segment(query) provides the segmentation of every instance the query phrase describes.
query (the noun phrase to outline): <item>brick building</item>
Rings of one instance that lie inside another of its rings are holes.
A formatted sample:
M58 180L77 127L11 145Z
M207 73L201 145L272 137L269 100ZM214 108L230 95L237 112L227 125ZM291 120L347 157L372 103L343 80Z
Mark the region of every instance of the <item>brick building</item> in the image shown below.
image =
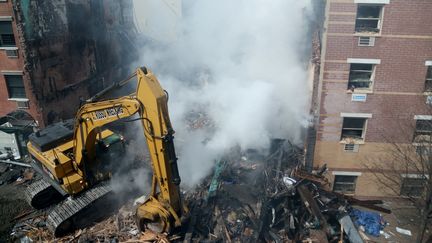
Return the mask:
M364 166L371 161L375 160L394 143L403 144L414 144L416 131L422 123L432 119L432 114L428 102L428 92L432 91L432 24L432 0L326 0L324 31L321 43L321 65L313 104L317 104L314 108L316 137L312 147L313 154L307 162L316 169L326 163L329 169L328 175L334 190L358 196L391 196L392 194L384 193L370 172ZM406 180L408 188L416 187L408 184L416 182ZM432 132L429 128L422 128L428 132Z
M133 45L136 34L133 22L133 8L132 1L100 0L85 1L80 0L39 1L35 0L0 0L0 117L7 116L14 113L17 109L29 113L37 123L42 127L59 120L73 117L79 106L82 99L86 99L112 82L128 76L131 71L130 63L136 58L137 52ZM8 144L8 140L14 144L13 135L8 136L0 132L0 153ZM0 127L12 126L8 123Z

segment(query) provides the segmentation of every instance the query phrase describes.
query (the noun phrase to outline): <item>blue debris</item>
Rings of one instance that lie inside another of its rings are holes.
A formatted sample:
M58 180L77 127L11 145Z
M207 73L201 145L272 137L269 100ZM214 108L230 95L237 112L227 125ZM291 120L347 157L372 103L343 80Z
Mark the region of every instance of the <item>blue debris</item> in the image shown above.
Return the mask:
M350 213L350 216L353 218L356 225L360 226L360 225L364 227L366 233L373 236L378 237L380 236L380 230L381 230L385 227L385 223L381 215L377 213L373 212L365 211L353 208Z
M225 168L226 162L221 160L222 161L218 161L215 167L214 174L211 182L209 188L208 192L207 201L211 198L215 196L220 182L219 183L220 176L223 171Z

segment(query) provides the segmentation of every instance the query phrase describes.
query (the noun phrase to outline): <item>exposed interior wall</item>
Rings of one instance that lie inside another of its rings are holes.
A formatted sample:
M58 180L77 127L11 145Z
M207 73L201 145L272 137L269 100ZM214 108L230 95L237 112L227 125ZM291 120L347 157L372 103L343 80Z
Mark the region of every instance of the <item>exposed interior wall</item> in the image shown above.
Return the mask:
M32 0L20 0L15 2L16 15L21 32L21 46L25 54L25 82L29 84L32 98L37 105L43 118L42 125L46 125L59 120L73 117L80 104L80 100L85 100L114 81L125 77L130 73L129 65L136 57L132 42L134 36L132 6L132 1L96 0L90 1L78 0L40 1Z

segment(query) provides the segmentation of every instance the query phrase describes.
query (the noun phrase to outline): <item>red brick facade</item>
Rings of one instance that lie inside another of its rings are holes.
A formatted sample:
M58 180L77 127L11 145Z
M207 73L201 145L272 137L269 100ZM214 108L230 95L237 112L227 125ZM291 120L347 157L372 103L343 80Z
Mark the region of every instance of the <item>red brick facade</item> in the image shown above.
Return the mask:
M0 48L0 71L17 71L24 72L24 59L22 51L19 47L18 49L18 57L8 57L5 49ZM9 99L9 95L4 75L0 72L0 116L6 115L8 113L17 109L17 102ZM15 20L12 1L7 1L3 2L0 2L0 17L5 18L12 17L12 26L14 34L16 46L18 47L20 42L18 36L19 37ZM35 104L31 101L30 101L29 108L25 110L30 113L36 120L40 120L40 113ZM33 100L31 93L30 88L28 84L24 83L28 100Z

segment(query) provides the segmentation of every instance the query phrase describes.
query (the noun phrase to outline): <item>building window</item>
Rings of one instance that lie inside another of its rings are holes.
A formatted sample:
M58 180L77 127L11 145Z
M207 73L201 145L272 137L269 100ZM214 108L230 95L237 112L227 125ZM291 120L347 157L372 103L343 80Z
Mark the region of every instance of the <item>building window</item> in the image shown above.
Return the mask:
M335 175L333 190L333 191L342 193L347 194L354 194L355 192L357 176L337 175Z
M348 139L354 139L363 140L366 123L367 118L358 118L344 117L343 120L343 125L342 129L341 140Z
M349 76L348 89L352 90L357 89L371 89L372 87L373 80L374 76L374 64L361 64L351 63Z
M418 197L422 195L424 191L425 187L425 182L427 181L423 178L416 178L406 177L402 179L400 194L403 196L414 197Z
M9 95L9 98L26 98L25 90L23 80L21 75L4 75L6 82L7 87Z
M383 6L379 5L358 5L357 13L356 22L355 28L356 32L362 32L379 33L380 31L381 19Z
M416 119L416 124L415 128L414 137L413 141L417 143L428 143L432 142L432 136L431 138L432 132L432 120L426 119Z
M432 66L428 66L427 69L426 79L425 84L425 92L432 92Z
M416 154L421 157L425 158L429 158L432 154L431 155L432 149L432 145L430 144L416 144L415 146Z
M12 27L12 22L10 21L0 21L0 47L12 47L16 45Z

